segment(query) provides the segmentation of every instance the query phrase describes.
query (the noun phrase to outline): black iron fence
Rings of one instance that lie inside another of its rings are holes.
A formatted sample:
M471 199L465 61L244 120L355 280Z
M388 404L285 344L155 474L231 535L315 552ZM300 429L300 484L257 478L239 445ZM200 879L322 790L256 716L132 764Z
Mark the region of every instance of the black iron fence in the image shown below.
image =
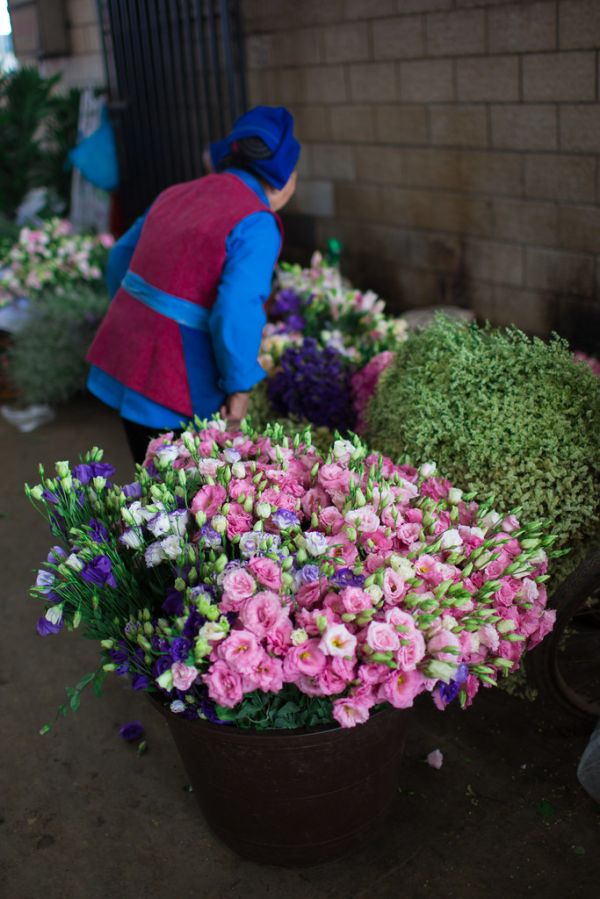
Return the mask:
M243 48L239 0L97 0L109 83L111 114L116 133L121 172L120 196L124 220L127 225L148 206L160 191L171 184L196 177L203 173L202 154L208 142L224 135L233 121L246 107Z

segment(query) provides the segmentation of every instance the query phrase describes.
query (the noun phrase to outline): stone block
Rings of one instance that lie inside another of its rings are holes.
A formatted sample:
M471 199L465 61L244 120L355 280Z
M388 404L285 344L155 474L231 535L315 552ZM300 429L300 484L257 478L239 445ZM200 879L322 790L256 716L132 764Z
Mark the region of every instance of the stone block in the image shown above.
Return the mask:
M572 49L587 48L594 49L600 47L600 4L595 0L564 0L559 5L559 45L561 49Z
M523 284L523 249L520 245L490 241L469 239L465 244L465 262L467 277L489 281L496 284L517 285Z
M489 50L492 53L521 52L556 49L556 8L554 3L550 3L546 2L520 2L488 10Z
M476 148L487 146L488 140L487 117L487 109L480 105L445 105L441 106L431 106L430 114L431 141L433 145L468 147Z
M383 59L400 59L424 56L424 36L423 19L419 16L401 16L396 18L386 18L379 20L374 20L372 24L372 33L374 57L376 60Z
M524 157L525 175L525 195L531 197L564 201L593 202L595 193L596 160L595 156L546 154L529 154Z
M527 247L526 252L526 285L556 293L565 293L577 295L591 296L594 289L594 260L591 256L587 255L533 247Z
M517 56L485 57L461 59L456 61L458 100L470 102L485 101L519 101L519 60Z
M560 122L560 146L562 150L595 153L600 152L600 104L583 104L579 105L561 105L559 114Z
M378 141L385 143L394 143L401 146L420 145L427 144L429 137L428 117L426 107L410 104L404 105L392 105L376 106L375 111L375 117L376 125L375 134Z
M483 53L485 49L485 14L481 9L471 11L455 11L429 14L426 19L427 49L428 54L432 56L461 56L469 54Z
M370 63L350 65L350 91L352 100L359 102L387 102L396 100L398 95L396 70L393 63Z
M508 104L503 106L499 105L491 107L491 123L492 143L494 147L499 148L530 150L556 150L558 141L557 112L553 106L545 105L516 105Z
M525 101L536 101L557 102L594 100L596 96L596 57L594 52L583 52L535 54L523 56L523 97Z
M400 63L400 96L403 101L424 103L433 102L444 102L454 100L454 94L453 62L449 60L421 60L423 61L405 62Z
M557 206L553 203L543 203L527 200L496 198L493 202L493 229L495 237L528 243L546 245L556 245L558 234L558 213Z
M331 136L334 141L357 142L368 143L373 141L375 130L375 111L373 105L342 105L331 107Z
M325 178L334 181L353 180L355 176L355 166L352 148L341 144L311 144L311 170L313 175L319 178Z
M325 61L332 62L363 61L369 59L369 42L368 27L366 23L354 22L345 24L337 24L323 30Z
M560 246L569 249L584 251L592 253L600 253L600 208L596 206L561 206L559 210L559 236Z

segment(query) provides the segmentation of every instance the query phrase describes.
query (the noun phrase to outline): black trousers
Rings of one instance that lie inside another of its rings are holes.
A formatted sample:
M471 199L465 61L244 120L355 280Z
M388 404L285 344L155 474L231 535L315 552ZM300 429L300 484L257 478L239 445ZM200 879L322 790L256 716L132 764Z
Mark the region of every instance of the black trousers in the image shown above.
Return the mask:
M148 444L151 439L156 436L156 432L147 426L138 424L126 419L122 418L124 428L128 444L135 463L141 465L145 457Z

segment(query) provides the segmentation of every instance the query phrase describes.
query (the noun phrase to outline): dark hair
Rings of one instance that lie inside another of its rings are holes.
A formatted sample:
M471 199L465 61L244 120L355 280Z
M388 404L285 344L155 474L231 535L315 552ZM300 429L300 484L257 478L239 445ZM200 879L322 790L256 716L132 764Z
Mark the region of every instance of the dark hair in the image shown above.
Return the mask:
M272 156L272 152L267 145L261 138L255 137L248 138L240 138L232 143L231 152L221 159L217 167L217 171L221 172L228 168L234 167L253 172L253 162L269 158Z

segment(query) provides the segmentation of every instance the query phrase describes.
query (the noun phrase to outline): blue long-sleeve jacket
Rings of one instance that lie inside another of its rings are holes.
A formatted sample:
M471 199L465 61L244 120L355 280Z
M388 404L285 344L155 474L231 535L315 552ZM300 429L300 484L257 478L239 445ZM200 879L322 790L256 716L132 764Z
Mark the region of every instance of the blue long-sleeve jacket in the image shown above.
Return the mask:
M180 326L194 415L205 417L217 412L226 396L232 393L249 390L266 375L257 360L265 317L264 304L270 292L272 276L280 245L280 235L274 216L256 213L249 216L232 229L226 240L226 258L216 300L210 314L209 331L214 360L199 358L197 350L197 331ZM97 367L92 365L88 379L88 389L106 404L118 410L122 417L155 430L176 428L181 425L182 415L151 400L121 383ZM114 246L109 257L106 279L111 298L116 293L128 269L146 218L142 216ZM248 172L231 168L229 172L241 178L267 206L267 198L259 181ZM206 365L216 363L219 374L218 390L207 388Z

